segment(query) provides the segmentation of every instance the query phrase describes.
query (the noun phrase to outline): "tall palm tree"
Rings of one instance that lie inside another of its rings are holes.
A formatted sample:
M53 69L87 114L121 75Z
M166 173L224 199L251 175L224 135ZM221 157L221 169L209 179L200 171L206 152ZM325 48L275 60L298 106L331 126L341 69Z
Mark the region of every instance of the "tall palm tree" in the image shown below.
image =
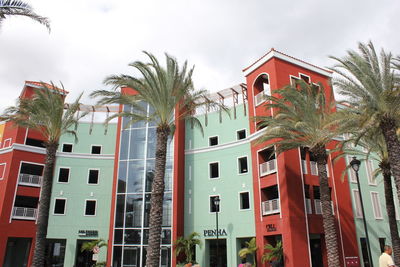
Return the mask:
M200 236L197 232L193 232L186 238L182 236L178 238L175 242L176 256L178 256L182 253L184 253L186 257L186 262L184 263L194 263L192 262L196 260L194 259L193 258L193 254L194 250L197 245L201 247L202 242L201 244Z
M202 129L200 121L193 116L198 108L204 106L212 108L219 107L225 109L225 107L207 98L205 90L195 90L192 81L193 68L189 69L186 61L180 69L176 59L166 54L166 67L161 66L157 58L148 52L143 52L149 57L150 63L144 63L140 61L136 61L128 65L140 72L140 77L135 77L128 75L114 75L107 77L104 81L106 85L114 85L114 91L102 90L95 91L90 95L93 97L101 97L98 104L107 104L114 103L133 106L133 111L126 111L109 116L108 121L116 117L127 117L131 124L138 121L153 122L156 126L156 144L155 167L154 179L152 184L151 199L150 201L151 205L149 223L149 237L146 264L147 267L158 267L160 256L160 244L164 188L164 181L166 160L167 144L168 137L174 133L175 125L175 119L180 120L186 119ZM115 90L119 87L128 87L133 89L138 93L135 95L127 95ZM153 109L153 113L148 115L140 104L144 102L148 103Z
M254 237L249 241L247 241L245 242L246 246L239 251L238 254L240 258L245 258L248 256L246 255L251 255L253 259L253 267L256 267L256 258L255 254L258 249L258 247L256 243L256 238Z
M266 130L258 140L260 143L268 141L272 141L271 145L275 145L277 154L282 152L301 147L308 147L309 151L315 156L317 164L319 178L321 198L323 225L328 257L328 267L335 267L340 266L337 239L337 235L335 225L335 219L332 213L330 193L327 174L327 153L326 146L331 142L333 138L341 134L341 128L347 126L346 122L339 127L338 115L335 111L334 101L326 98L325 90L321 84L317 85L307 83L301 80L297 84L299 88L295 86L287 86L281 89L275 90L273 96L268 96L265 106L268 110L272 108L277 111L273 117L255 117L259 122L261 127L265 126Z
M345 153L340 155L359 155L365 158L365 160L372 159L378 162L378 167L372 174L376 180L380 174L382 174L384 187L386 209L388 217L390 233L392 242L392 246L394 253L394 261L398 266L400 263L400 239L398 229L398 224L397 224L392 182L391 167L384 137L381 133L380 129L373 129L362 136L358 143L366 152L357 150L354 148L346 146L346 143L354 143L358 141L355 138L351 138L344 142L345 149L342 151Z
M397 188L397 194L400 199L400 142L396 133L398 129L398 119L400 115L400 90L398 86L398 75L394 72L392 54L386 52L382 49L378 57L372 42L367 43L369 44L358 43L359 52L349 50L344 58L330 57L338 62L332 69L341 77L334 80L334 85L339 89L338 93L346 97L349 105L347 108L348 114L356 124L356 129L352 132L359 138L367 131L373 128L380 129L385 141L392 174L394 178Z
M50 26L50 22L48 18L46 17L41 16L35 13L33 9L29 4L19 0L0 0L0 26L3 20L8 16L24 16L32 19L37 22L38 22L46 27L49 31L49 33L51 29Z
M18 126L31 129L38 131L44 136L45 140L44 144L46 151L45 164L40 194L40 200L38 208L37 226L33 262L32 267L40 267L44 266L45 249L49 212L55 162L56 160L56 153L59 143L60 136L64 134L71 134L75 136L74 126L78 123L78 119L86 114L82 112L80 116L76 117L75 114L79 109L79 96L76 101L69 105L67 109L64 109L64 95L54 85L48 85L43 83L41 88L36 90L32 99L20 98L15 106L7 108L4 113L0 118L0 120L7 120L12 122Z

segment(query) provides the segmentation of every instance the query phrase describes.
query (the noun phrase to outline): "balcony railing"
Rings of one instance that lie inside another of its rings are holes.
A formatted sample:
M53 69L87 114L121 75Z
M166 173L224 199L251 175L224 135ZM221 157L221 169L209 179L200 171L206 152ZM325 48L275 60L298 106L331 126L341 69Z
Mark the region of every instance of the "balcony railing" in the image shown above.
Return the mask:
M41 176L29 174L21 173L19 175L19 183L20 185L24 185L40 187L42 178Z
M308 172L307 168L307 164L306 160L301 160L301 165L303 174L307 174Z
M315 209L315 213L318 214L322 214L322 204L321 200L317 199L314 200ZM334 215L335 214L334 209L333 201L331 201L331 213Z
M278 213L280 213L280 209L279 198L278 199L274 199L262 202L262 214L264 215L268 215Z
M312 214L312 212L311 199L306 198L306 208L307 214Z
M13 210L12 217L13 219L32 220L36 220L37 214L37 209L33 208L19 207L14 207Z
M265 91L263 91L261 92L256 95L255 96L255 105L257 106L261 104L261 103L265 101L266 98Z
M311 175L318 175L318 173L317 162L311 161L310 162L310 167Z
M274 172L276 172L276 159L273 159L266 162L262 163L259 165L260 171L260 176L264 176L270 174Z

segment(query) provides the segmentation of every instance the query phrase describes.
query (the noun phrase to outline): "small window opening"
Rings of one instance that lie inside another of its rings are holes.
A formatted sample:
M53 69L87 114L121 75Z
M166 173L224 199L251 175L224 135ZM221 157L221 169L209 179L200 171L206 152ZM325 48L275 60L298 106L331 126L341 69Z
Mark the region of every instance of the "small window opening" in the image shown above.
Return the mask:
M219 176L219 163L217 162L215 163L211 163L209 164L210 178L218 178Z
M62 152L67 152L71 153L72 151L73 145L71 144L63 144L62 148Z
M247 157L243 157L238 159L239 173L241 174L246 173L248 172L248 168Z
M209 140L209 146L214 146L218 145L218 136L213 136L215 137L210 137Z
M70 169L66 168L60 168L59 173L58 182L64 183L68 183L69 181L69 177Z
M96 215L96 200L86 200L85 215L88 216L92 216Z
M99 170L89 170L89 176L88 183L91 184L98 184Z
M64 215L65 213L66 200L64 199L56 199L55 202L54 210L54 214L60 215Z
M101 154L101 146L93 145L91 148L91 154Z
M244 192L240 193L240 208L241 210L245 210L250 209L250 205L249 192Z
M244 130L241 130L237 131L237 140L241 140L246 138L246 130L242 129Z

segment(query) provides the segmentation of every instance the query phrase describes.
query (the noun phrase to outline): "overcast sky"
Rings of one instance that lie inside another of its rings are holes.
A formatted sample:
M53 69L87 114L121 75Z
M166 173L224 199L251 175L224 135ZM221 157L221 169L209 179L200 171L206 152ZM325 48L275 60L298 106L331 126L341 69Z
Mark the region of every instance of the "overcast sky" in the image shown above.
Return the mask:
M101 83L108 74L132 73L127 64L136 60L145 60L141 50L149 51L161 57L165 51L176 57L181 62L187 59L195 68L194 80L196 87L217 91L245 81L242 69L255 61L272 47L293 56L321 66L331 66L333 62L326 56L330 55L343 56L348 48L356 48L357 42L372 40L377 47L383 47L397 55L400 51L399 19L400 1L396 0L371 1L367 0L338 0L334 1L316 0L289 1L253 0L244 1L226 0L177 1L173 0L72 0L68 1L52 0L30 0L31 4L37 13L50 18L52 31L48 33L45 27L26 18L8 18L4 20L0 29L0 111L14 103L26 80L62 82L70 94L67 101L72 101L80 92L85 91L84 103L93 102L86 97L92 90L107 88Z

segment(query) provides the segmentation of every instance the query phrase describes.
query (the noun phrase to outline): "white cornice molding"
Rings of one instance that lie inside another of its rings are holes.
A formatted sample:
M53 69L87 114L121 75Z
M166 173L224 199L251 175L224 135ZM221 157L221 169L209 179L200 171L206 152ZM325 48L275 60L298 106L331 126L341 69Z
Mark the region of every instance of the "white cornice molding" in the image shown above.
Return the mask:
M272 58L275 57L290 63L323 75L328 77L332 77L332 72L305 62L301 60L297 59L294 58L279 52L275 50L272 50L269 52L256 62L252 65L243 71L245 77L246 76L247 76Z

